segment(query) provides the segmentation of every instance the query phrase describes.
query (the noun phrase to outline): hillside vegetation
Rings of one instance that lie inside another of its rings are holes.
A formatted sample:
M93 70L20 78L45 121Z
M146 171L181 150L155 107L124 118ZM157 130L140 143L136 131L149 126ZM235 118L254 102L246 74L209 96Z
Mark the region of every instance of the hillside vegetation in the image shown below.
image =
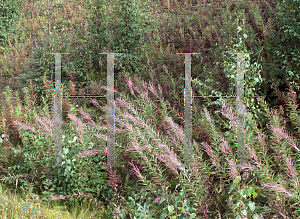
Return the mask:
M0 181L0 218L168 218L300 218L299 178L300 126L299 100L300 96L300 0L225 0L221 1L199 0L171 0L157 1L135 0L0 0ZM63 167L54 167L54 121L55 55L46 53L62 53L61 66L63 95L106 95L107 77L107 56L109 52L117 53L114 60L115 83L115 146L116 164L122 167L107 167L106 162L107 103L105 98L62 98L63 135L62 140ZM176 53L192 53L192 96L225 96L236 95L237 53L244 53L245 83L245 166L236 166L236 143L237 135L236 102L234 97L194 97L192 103L192 128L193 132L192 165L184 167L185 55Z

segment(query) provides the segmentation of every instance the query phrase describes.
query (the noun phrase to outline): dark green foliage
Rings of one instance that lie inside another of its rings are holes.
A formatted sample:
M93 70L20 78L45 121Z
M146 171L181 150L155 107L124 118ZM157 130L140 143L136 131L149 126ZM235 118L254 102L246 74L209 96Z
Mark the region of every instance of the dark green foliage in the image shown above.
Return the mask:
M266 81L270 86L273 92L270 96L275 96L275 89L278 88L283 91L290 86L288 85L293 85L294 90L299 91L300 81L299 73L300 73L300 4L300 0L279 0L278 3L275 16L273 20L274 26L274 31L270 35L266 42L267 42L267 49L271 56L274 61L271 64L269 72L268 70L268 75L266 75ZM270 62L265 64L270 65Z
M102 0L98 0L88 4L91 12L91 16L87 18L89 25L89 38L78 33L78 37L82 40L86 42L84 46L73 49L70 54L61 56L61 63L62 84L69 85L69 75L73 74L75 77L76 88L84 88L93 80L99 81L101 79L106 80L107 68L106 55L98 54L110 46L109 52L127 53L123 55L115 55L115 73L121 70L127 71L131 74L136 72L140 72L140 61L136 53L136 49L145 43L142 39L146 31L146 18L141 13L139 6L132 1L126 3L122 0L115 5L116 7L113 11L113 15L109 16L107 8L109 3ZM54 82L55 74L55 55L47 54L45 48L37 48L33 55L34 62L29 63L30 67L27 72L17 78L21 87L25 87L30 81L35 85L37 94L37 105L42 104L41 97L46 97L43 81L43 76L46 75L47 79ZM67 45L61 45L59 49L53 48L53 51L69 51L63 48ZM107 21L114 19L112 24ZM106 24L108 22L108 30ZM109 36L113 36L112 40Z
M56 194L62 194L60 195L71 194L77 194L80 192L86 194L103 202L105 202L113 197L112 190L108 186L107 178L106 167L100 165L104 164L103 162L99 162L96 164L91 165L87 163L86 159L82 159L79 163L78 161L72 162L70 158L65 160L69 163L62 168L58 168L54 175L52 176L56 187ZM76 197L71 197L65 201L65 204L69 206L78 198ZM85 174L81 174L79 171L81 166L85 166L87 168Z
M103 0L98 0L90 5L91 15L89 19L90 27L90 32L92 37L92 41L89 48L93 50L93 63L99 66L98 61L99 53L102 49L109 50L106 52L123 53L127 53L123 55L116 55L116 57L121 57L115 63L115 72L119 70L124 70L132 74L140 71L140 62L137 51L145 43L143 39L145 33L150 30L146 28L149 23L147 17L141 13L138 0L135 4L133 0L128 1L120 0L113 4L113 8L111 14L107 11L110 11L108 5L111 3Z
M90 196L103 202L106 202L113 197L112 190L108 187L107 176L104 156L97 154L89 156L85 156L81 157L78 153L76 140L68 141L68 143L73 145L69 148L64 140L62 146L63 150L62 167L55 168L52 166L54 153L53 150L49 150L49 145L53 142L44 137L22 130L21 129L20 134L22 136L23 144L21 150L15 150L11 152L10 162L10 166L7 171L7 175L6 182L11 185L15 182L12 176L25 174L25 178L19 179L19 186L26 186L27 182L34 183L35 181L37 193L42 193L48 197L49 195L44 192L44 185L46 181L51 181L51 194L62 195L77 194L81 193ZM78 197L76 195L65 200L65 204L70 207ZM36 131L41 135L41 130ZM96 147L95 149L100 149ZM43 152L48 151L48 153Z
M43 102L41 102L41 97L46 97L45 92L45 88L43 88L44 84L43 81L43 77L45 74L47 78L49 81L52 77L53 84L54 83L55 75L55 56L51 54L46 54L46 50L41 48L37 48L33 56L34 61L33 62L29 62L30 69L27 69L26 73L23 74L17 77L16 78L20 84L21 88L26 87L30 81L35 85L37 95L37 99L36 100L38 105L39 105ZM63 66L63 61L62 62L62 67L61 71L62 79L62 83L68 83L68 80L65 68ZM63 56L62 55L62 60L63 60ZM54 85L53 88L54 90Z
M137 2L136 5L133 0L126 1L124 0L119 0L117 5L113 12L113 18L114 22L109 27L112 32L111 50L116 52L133 53L135 49L142 45L144 43L142 39L143 35L147 31L144 29L146 25L145 21L146 17L142 15Z
M7 44L7 43L13 40L18 36L18 32L15 28L15 23L20 15L21 11L19 9L23 2L22 0L0 0L0 46L4 48Z
M171 191L169 187L162 186L162 188L150 192L143 189L136 191L132 191L128 198L126 209L120 211L116 205L112 213L117 213L121 215L121 218L125 218L125 216L130 212L131 216L134 216L134 218L148 218L146 217L155 218L183 218L181 219L190 218L195 218L195 208L192 206L195 205L195 199L187 196L187 192L180 188L179 183L175 187L174 191ZM154 198L159 197L161 198Z

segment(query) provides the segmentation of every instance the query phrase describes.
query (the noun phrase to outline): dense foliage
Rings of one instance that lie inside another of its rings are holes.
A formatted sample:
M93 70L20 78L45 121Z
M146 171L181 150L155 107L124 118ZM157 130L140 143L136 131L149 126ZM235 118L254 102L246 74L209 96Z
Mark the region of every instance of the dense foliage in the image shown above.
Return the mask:
M273 19L274 28L268 37L266 50L271 54L273 61L272 63L266 63L270 66L263 66L269 70L265 76L265 83L269 84L270 87L273 91L268 98L270 101L270 96L275 96L275 89L279 87L282 92L291 85L296 90L299 94L300 87L300 36L300 0L280 0L277 6L275 15ZM300 98L300 93L297 98Z
M20 13L23 13L20 9L22 6L23 1L21 0L1 0L0 3L0 30L1 28L0 35L0 45L1 50L7 48L7 44L12 41L18 38L20 33L15 28L15 24L17 21L19 17Z
M1 83L0 106L0 179L7 188L25 191L26 203L13 205L0 194L0 215L17 219L27 213L35 218L44 218L47 213L38 204L38 199L50 211L59 205L79 209L81 204L88 203L91 210L73 214L70 218L260 218L299 218L299 153L298 142L300 138L299 91L299 0L281 0L269 2L227 0L204 5L190 1L169 1L152 3L140 0L90 0L82 1L66 0L62 2L41 0L34 1L24 0L24 8L18 10L25 15L14 23L6 23L7 33L13 33L14 27L19 27L22 38L9 46L0 60ZM111 168L106 165L106 136L107 124L105 116L108 112L106 99L64 98L62 104L63 118L62 155L63 167L53 167L54 147L53 135L55 127L53 123L55 56L49 52L70 53L61 55L63 95L106 95L107 65L105 52L124 53L115 56L115 149L117 167ZM236 101L235 97L193 98L193 162L191 167L184 166L184 103L185 66L184 55L178 53L194 52L200 54L192 55L192 94L207 96L236 95L237 52L245 53L245 161L247 166L236 166ZM2 1L1 16L17 14L16 2ZM8 42L5 34L1 31L3 44ZM7 81L8 74L13 80ZM5 82L10 86L2 86Z

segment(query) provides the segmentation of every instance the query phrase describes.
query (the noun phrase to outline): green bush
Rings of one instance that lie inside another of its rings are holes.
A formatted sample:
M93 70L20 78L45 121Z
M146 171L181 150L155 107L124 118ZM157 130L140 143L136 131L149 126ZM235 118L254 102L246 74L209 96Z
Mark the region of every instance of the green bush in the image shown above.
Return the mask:
M272 95L274 96L276 88L278 88L283 91L290 86L288 85L293 85L293 89L298 90L298 98L300 98L299 88L300 84L300 75L299 77L300 69L300 23L300 0L278 0L278 2L275 15L273 19L274 29L269 35L266 40L266 49L270 54L273 60L272 63L267 63L268 65L271 64L271 68L266 78L266 83L270 84L273 91L274 91Z
M141 11L140 5L148 6L147 4L132 0L127 1L123 0L116 1L116 2L111 9L108 5L112 5L110 1L100 0L95 0L90 5L91 16L88 18L89 22L90 31L92 38L89 46L93 51L94 61L95 67L99 69L99 53L104 48L110 52L119 53L127 53L123 55L116 55L116 57L120 57L117 63L115 60L115 71L124 70L132 74L140 71L140 61L138 57L141 55L136 51L145 43L143 36L150 30L146 27L149 25L148 19Z
M226 44L221 48L224 53L223 56L224 61L220 65L224 68L224 72L229 81L229 89L226 94L227 95L231 94L236 95L237 65L237 53L249 53L253 51L248 51L245 44L245 40L250 36L245 26L246 22L245 13L244 9L237 10L236 8L237 12L236 16L225 22L224 29L222 29L223 34ZM262 71L260 51L263 49L259 48L255 51L255 56L258 55L257 60L250 60L250 54L244 54L244 70L245 76L244 91L245 105L248 111L251 112L258 124L262 126L266 121L266 110L264 106L259 104L258 100L255 96L257 93L263 100L266 96L266 92L262 88L262 84L267 80L263 76L261 72ZM215 104L219 106L222 106L220 98L219 99L209 104ZM229 30L233 32L236 32L235 37L227 37L230 33L225 30ZM211 93L214 95L221 95L215 91ZM217 119L215 123L220 123ZM220 63L213 63L218 65Z
M72 151L64 150L65 159L63 159L63 164L66 164L62 167L59 167L53 176L54 183L56 186L56 194L64 195L69 194L76 194L81 193L85 194L102 201L105 202L113 197L112 190L108 186L107 180L106 166L100 166L106 164L103 162L99 162L99 158L96 156L92 156L92 165L89 158L81 158ZM65 202L69 205L75 201L77 197L72 196L70 200ZM71 154L68 156L66 155Z
M43 78L45 75L48 80L50 80L52 76L53 86L54 84L55 74L55 56L51 54L46 54L46 50L43 48L37 48L33 53L33 57L34 61L29 63L30 68L26 69L26 73L22 74L16 78L21 88L27 87L30 82L30 81L34 84L36 93L37 93L37 97L36 101L39 106L42 102L42 97L46 98L46 88L42 87L44 86ZM67 75L66 68L64 68L63 61L62 62L61 76L62 82L63 84L67 84L69 79L68 79ZM54 85L53 87L54 90Z
M255 218L253 219L259 218L257 214L255 213L256 211L256 203L252 201L251 202L252 196L254 200L258 195L255 190L255 187L248 186L245 188L241 189L239 183L240 183L241 179L241 176L237 176L230 188L230 194L237 187L236 182L238 185L238 190L229 197L229 201L234 201L234 206L233 204L232 209L236 216L236 219L239 219L244 217L251 218Z
M0 0L0 30L1 28L0 35L0 48L5 50L7 43L17 38L19 33L15 28L15 24L20 15L21 11L21 10L18 9L21 8L23 1L21 0Z
M54 90L55 86L55 54L45 54L48 52L43 48L36 48L33 54L34 61L29 63L29 67L24 74L22 74L16 78L21 88L28 87L28 83L32 82L34 84L35 90L37 94L36 102L39 107L43 102L43 98L47 98L47 93L49 93L49 89ZM88 54L85 48L74 49L73 54L61 55L61 82L63 87L67 88L70 82L69 78L71 74L75 74L75 82L78 88L83 88L89 84L91 77L90 72L94 72L89 68L88 61ZM50 88L44 86L44 76L48 80L53 82ZM65 56L71 56L70 62L65 62L69 58Z
M124 212L130 213L132 217L139 219L146 218L158 218L162 219L166 218L177 219L191 219L196 217L196 209L193 205L195 200L192 198L187 197L187 192L183 191L182 189L177 191L179 184L177 184L174 191L172 195L169 187L162 186L162 189L158 189L157 191L149 192L143 189L138 193L132 192L132 195L128 197L127 205L126 209L121 209L117 205L112 212L114 215L118 215L119 218L126 218L126 213Z
M12 148L9 161L10 165L7 171L7 176L4 177L7 184L14 185L18 177L18 185L27 189L27 182L31 183L35 182L37 188L37 194L42 193L42 198L50 203L54 194L67 196L71 195L64 203L70 207L78 197L72 194L83 194L86 196L96 198L104 203L113 197L112 191L108 186L106 169L105 164L105 157L98 154L86 156L80 156L79 152L93 147L89 145L83 148L81 143L77 142L77 138L70 140L63 138L62 150L62 167L53 168L54 151L48 146L53 144L52 140L44 134L41 130L32 129L38 133L36 134L21 129L19 132L22 138L23 144L21 149ZM100 149L96 147L92 149ZM44 152L48 150L48 154Z
M91 15L87 18L89 25L88 31L90 36L85 36L78 33L77 39L86 42L83 47L76 48L71 51L67 50L67 45L64 44L59 47L53 44L53 51L69 51L71 54L61 56L62 66L61 72L62 76L62 83L65 85L69 84L69 75L74 74L76 86L82 89L88 85L93 79L98 81L102 79L106 81L107 70L106 55L98 55L102 50L110 45L110 52L122 53L123 52L127 54L118 56L118 61L115 61L115 71L125 70L132 74L141 71L140 66L140 61L136 49L145 43L143 39L144 34L149 30L146 27L147 23L147 19L141 12L140 6L132 1L127 2L120 0L114 7L111 16L108 12L108 4L112 3L102 0L96 0L88 3L88 7ZM47 54L45 48L36 48L33 57L34 61L29 63L30 68L26 70L26 73L16 77L21 87L25 87L31 81L35 85L37 96L37 105L42 104L42 97L46 97L46 91L44 87L43 80L44 75L50 80L52 74L52 80L54 83L55 73L55 55ZM99 66L99 57L105 57L104 63L102 59L103 66ZM106 24L110 19L113 22L109 24L110 28L106 30ZM110 40L110 34L114 37Z

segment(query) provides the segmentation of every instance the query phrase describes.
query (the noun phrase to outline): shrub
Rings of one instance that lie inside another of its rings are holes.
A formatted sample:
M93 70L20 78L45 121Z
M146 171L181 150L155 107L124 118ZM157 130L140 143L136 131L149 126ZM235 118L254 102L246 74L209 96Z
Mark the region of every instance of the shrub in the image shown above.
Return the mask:
M35 118L44 125L44 130L50 132L47 134L33 124L26 127L16 120L15 125L19 126L19 132L23 143L20 149L11 146L9 153L9 166L6 171L7 176L3 178L7 184L11 185L16 183L20 186L27 186L26 182L35 182L38 193L43 193L43 198L49 202L53 199L60 199L56 197L71 198L64 203L70 206L75 200L77 195L93 198L105 202L113 197L112 191L108 186L105 162L105 158L104 151L94 145L88 141L92 141L92 136L85 135L81 142L78 142L77 138L73 132L74 128L71 126L69 131L65 129L64 134L67 136L72 136L73 140L68 139L63 136L62 147L62 167L54 168L53 165L54 151L52 146L53 142L50 135L51 131L43 118ZM50 121L46 119L47 123Z
M195 210L193 204L195 200L187 196L187 192L183 191L182 189L177 191L179 184L177 184L175 190L172 195L168 187L164 186L156 191L151 193L143 189L138 192L134 192L128 197L128 201L126 203L126 208L121 210L116 204L114 207L113 214L117 215L121 218L126 218L125 210L132 216L139 219L146 218L154 218L155 216L159 216L159 218L183 218L188 219L196 217Z
M16 78L21 88L27 87L28 83L32 82L34 85L37 96L37 97L36 101L39 106L42 102L42 97L46 98L47 91L46 90L43 86L44 86L44 81L43 76L44 76L49 80L53 81L52 85L53 85L55 77L55 56L50 54L46 54L46 50L43 48L36 48L33 54L34 54L33 57L34 61L29 63L30 68L26 70L26 73L22 74ZM63 68L63 61L62 63L62 68L61 72L62 78L62 84L66 84L68 80L65 68ZM51 88L54 89L54 86Z
M244 10L238 10L237 16L230 21L225 23L228 27L224 29L223 33L227 41L225 46L220 48L224 51L224 61L220 65L224 67L224 72L229 81L229 88L231 92L235 95L237 95L236 91L237 67L237 52L246 53L251 52L246 49L245 41L248 37L248 32L245 27L246 19ZM260 51L258 51L259 54L257 60L250 60L250 54L244 54L244 72L245 76L244 89L244 95L246 102L246 106L248 110L252 113L258 124L262 126L266 121L266 109L261 105L259 103L255 95L258 94L263 98L267 95L261 88L266 79L262 75L261 71L262 67L260 63L261 59L260 55ZM227 39L226 35L230 34L225 31L229 29L237 32L236 37L231 37ZM221 100L219 99L210 104L216 104L221 106ZM219 120L214 122L219 123ZM220 63L215 63L218 65Z
M91 80L97 80L104 79L106 82L106 61L103 66L99 66L100 61L99 54L105 47L110 46L110 52L124 52L125 54L120 56L118 62L115 62L115 71L125 70L131 73L140 72L140 61L135 50L145 43L143 39L144 34L150 30L146 28L148 19L142 14L139 4L134 4L133 0L127 2L123 0L117 1L112 10L112 15L108 12L110 9L104 0L97 0L88 3L88 7L92 16L86 18L89 25L88 32L90 37L78 33L77 39L85 42L83 47L71 49L70 54L61 56L62 66L61 72L62 78L62 83L66 86L72 73L75 77L74 81L77 87L82 89L88 85ZM33 57L34 61L29 63L30 68L26 70L26 73L16 77L21 87L25 87L31 81L35 86L37 93L37 103L39 106L42 102L42 97L46 97L46 93L43 82L43 75L49 80L54 81L55 73L55 56L50 54L46 54L46 49L39 47L35 49ZM68 46L64 44L59 47L52 43L52 51L69 51ZM66 56L70 59L66 65L64 60ZM111 27L107 29L107 21ZM114 37L111 40L110 35Z
M108 52L121 53L127 53L123 55L115 55L121 58L115 64L115 70L125 70L132 74L140 71L140 61L136 49L146 43L143 38L144 34L150 30L146 27L149 23L147 18L141 11L140 5L148 6L147 4L132 0L127 1L123 0L115 1L111 9L110 7L111 3L103 0L97 0L90 4L91 16L88 18L89 22L90 32L93 37L89 47L93 50L94 62L99 68L98 59L100 50L105 48L110 50Z
M17 38L18 37L18 33L14 27L16 21L20 15L21 11L21 10L18 9L22 6L23 1L21 0L0 0L0 30L1 28L0 35L0 48L5 49L7 43Z
M254 188L250 186L246 188L248 189L241 189L237 191L239 194L236 193L230 196L229 199L230 201L234 200L236 203L232 206L232 210L237 214L240 214L235 219L242 218L240 215L242 214L244 216L248 218L258 218L258 216L255 212L255 202L251 201L252 195L254 200L258 195L255 191L255 188ZM230 194L236 187L236 186L235 182L240 183L241 179L241 176L237 176L230 188ZM238 184L238 188L239 187L241 186Z
M266 51L267 49L273 63L266 63L272 65L270 70L268 73L268 78L266 75L266 83L269 83L274 92L278 87L282 92L283 91L290 86L288 85L293 85L293 89L300 92L300 80L299 73L300 65L299 67L300 59L299 53L300 37L299 33L300 31L300 0L278 0L275 16L272 20L274 30L270 33L266 40ZM300 98L300 93L299 92L298 98Z

